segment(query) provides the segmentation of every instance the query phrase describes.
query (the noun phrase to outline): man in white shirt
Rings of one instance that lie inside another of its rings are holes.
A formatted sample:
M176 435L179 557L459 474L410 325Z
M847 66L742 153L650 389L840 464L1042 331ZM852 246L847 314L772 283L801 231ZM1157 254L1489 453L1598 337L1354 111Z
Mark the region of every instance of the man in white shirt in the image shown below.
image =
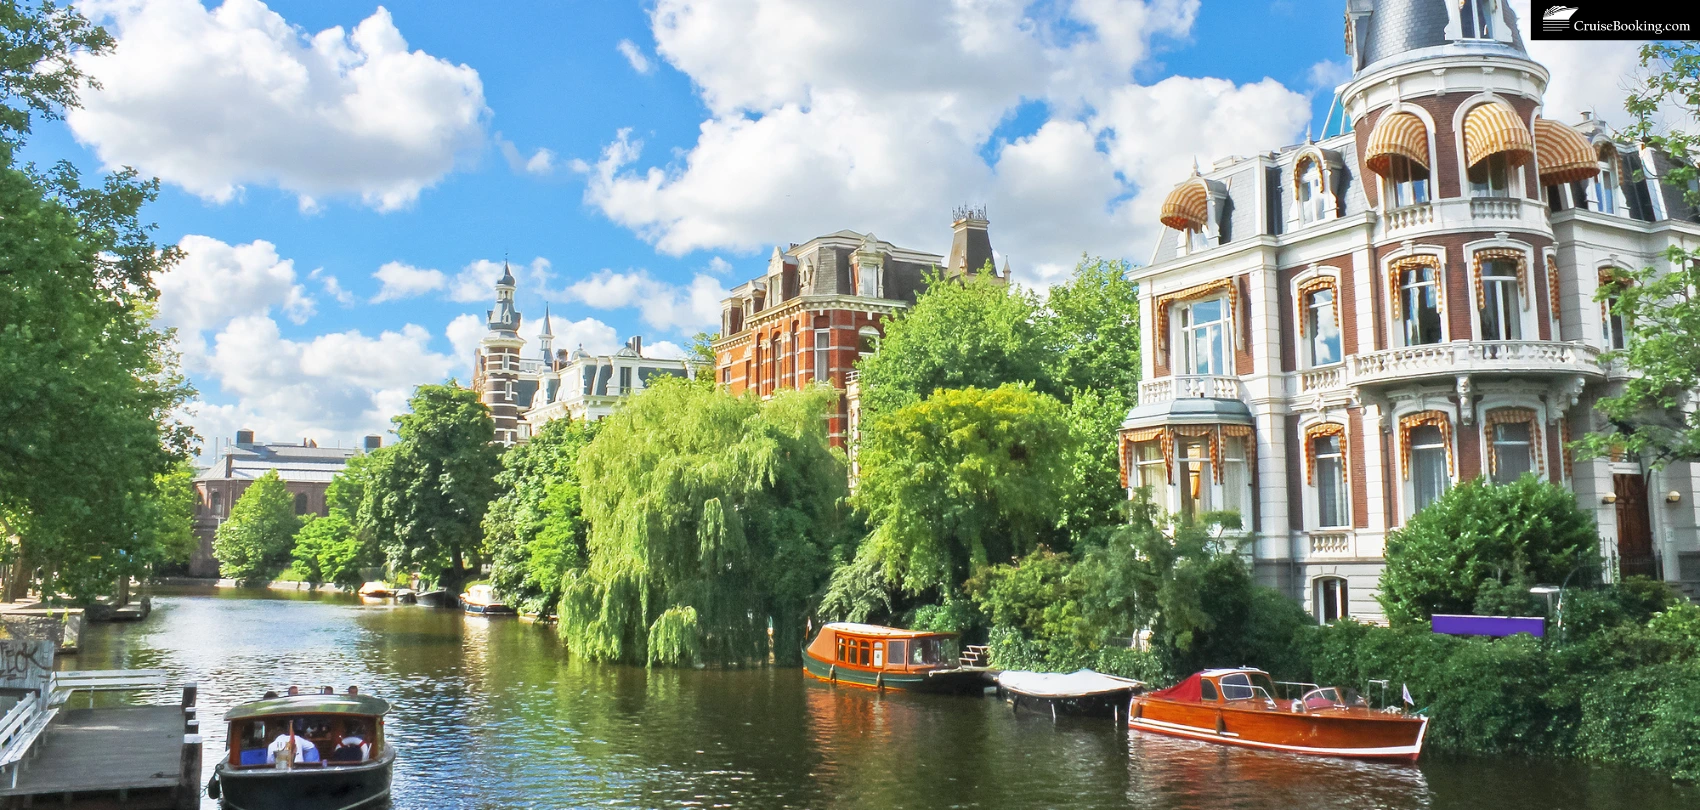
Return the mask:
M307 760L307 749L317 749L310 740L300 734L304 729L304 721L296 720L291 727L278 736L267 748L267 764L283 767L302 763Z

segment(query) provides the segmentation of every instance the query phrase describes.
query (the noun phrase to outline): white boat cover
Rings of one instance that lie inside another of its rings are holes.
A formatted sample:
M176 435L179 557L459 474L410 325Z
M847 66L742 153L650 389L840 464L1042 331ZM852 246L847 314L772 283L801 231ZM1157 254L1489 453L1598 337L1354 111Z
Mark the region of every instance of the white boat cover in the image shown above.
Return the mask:
M1099 673L1088 669L1083 669L1070 673L1053 673L1022 671L1005 671L998 674L995 679L1000 687L1029 696L1041 698L1073 698L1131 689L1143 686L1143 682L1131 679Z

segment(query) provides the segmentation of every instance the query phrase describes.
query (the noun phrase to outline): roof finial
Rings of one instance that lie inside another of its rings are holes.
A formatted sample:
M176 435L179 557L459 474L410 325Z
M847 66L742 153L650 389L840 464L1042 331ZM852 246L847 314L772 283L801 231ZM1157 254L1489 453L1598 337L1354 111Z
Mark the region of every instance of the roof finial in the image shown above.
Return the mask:
M540 336L552 337L552 331L548 304L546 302L545 309L545 317L542 325L542 329Z
M1198 158L1195 155L1193 163L1192 174L1194 176L1200 176L1201 174Z
M1313 134L1312 123L1307 123L1306 140L1306 144L1314 143Z

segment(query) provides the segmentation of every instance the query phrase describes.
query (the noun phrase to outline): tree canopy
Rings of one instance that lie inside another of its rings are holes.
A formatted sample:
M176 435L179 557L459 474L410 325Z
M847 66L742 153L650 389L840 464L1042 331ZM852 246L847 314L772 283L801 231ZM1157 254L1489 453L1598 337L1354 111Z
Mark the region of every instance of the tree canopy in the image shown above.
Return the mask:
M330 583L351 592L357 589L365 582L364 569L375 566L381 558L374 544L363 541L346 512L341 509L333 509L324 517L309 516L295 536L291 551L295 571L307 582L314 586Z
M797 661L803 641L804 620L843 541L841 506L847 490L843 456L830 447L825 426L838 394L825 386L780 392L764 402L677 380L659 380L608 417L579 459L584 515L589 522L587 568L567 573L558 630L572 653L592 659L667 664L761 661L771 652L779 662Z
M496 478L500 493L484 517L484 531L492 562L491 581L497 592L524 610L549 615L556 612L566 572L585 566L588 525L582 515L582 498L578 470L578 458L596 432L596 424L560 418L547 423L530 441L510 448L502 457L503 468Z
M218 526L214 543L214 555L220 561L220 573L247 586L264 586L290 565L294 537L302 524L294 511L293 499L275 470L269 470L245 489L232 508L228 519Z
M494 422L475 392L453 383L419 386L409 401L409 411L393 418L400 441L369 456L344 486L362 488L357 527L370 529L393 572L419 570L424 577L455 592L479 570L484 557L482 518L497 493L495 477L501 468L501 448L493 443Z

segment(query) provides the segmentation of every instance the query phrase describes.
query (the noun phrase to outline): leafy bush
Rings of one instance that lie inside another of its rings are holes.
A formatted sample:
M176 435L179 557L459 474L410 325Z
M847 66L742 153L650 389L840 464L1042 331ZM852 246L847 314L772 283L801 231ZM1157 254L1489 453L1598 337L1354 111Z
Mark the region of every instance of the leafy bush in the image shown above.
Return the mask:
M1468 613L1475 609L1486 582L1524 589L1535 583L1560 583L1580 568L1583 582L1596 580L1601 566L1597 530L1592 517L1577 506L1574 494L1564 487L1541 482L1530 474L1513 483L1499 486L1481 479L1456 486L1388 536L1380 600L1393 624L1417 623L1436 613ZM1508 603L1509 591L1489 589L1487 607L1496 609Z
M263 586L289 566L293 541L301 520L294 514L293 499L274 469L265 473L246 489L232 508L229 519L219 526L215 534L214 555L219 561L221 573L248 586Z
M294 561L293 570L300 574L300 580L316 586L329 582L350 591L362 585L362 569L381 564L381 555L375 544L361 541L353 524L341 509L333 509L327 517L310 517L296 535L291 555Z

